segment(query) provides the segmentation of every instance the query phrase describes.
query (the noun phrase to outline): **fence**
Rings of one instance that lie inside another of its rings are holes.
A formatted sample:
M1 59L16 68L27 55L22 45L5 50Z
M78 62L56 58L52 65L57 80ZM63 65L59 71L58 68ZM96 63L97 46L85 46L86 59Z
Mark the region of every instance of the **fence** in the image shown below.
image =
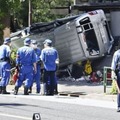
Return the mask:
M103 69L103 81L104 89L104 93L106 93L106 89L108 81L112 81L111 76L111 68L110 67L106 67L106 65Z

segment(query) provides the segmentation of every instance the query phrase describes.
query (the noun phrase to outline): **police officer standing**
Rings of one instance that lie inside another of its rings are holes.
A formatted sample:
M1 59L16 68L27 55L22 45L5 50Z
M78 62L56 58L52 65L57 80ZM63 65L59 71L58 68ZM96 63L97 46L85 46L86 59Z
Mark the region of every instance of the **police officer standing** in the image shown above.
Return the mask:
M118 50L114 53L111 65L111 76L112 80L115 80L118 92L117 99L117 108L118 106L117 112L120 112L120 49Z
M43 42L44 46L44 50L43 48L41 52L41 57L40 55L42 62L43 60L44 70L44 80L46 84L46 95L54 95L54 90L56 82L55 78L56 64L56 60L58 63L58 54L57 50L52 47L52 41L48 39L47 39Z
M11 43L11 39L9 38L5 38L4 41L3 45L0 46L0 75L1 79L0 84L0 93L3 94L9 94L11 93L6 91L6 86L8 85L10 77L10 67L11 69L10 64L10 56L11 50L10 49Z
M36 40L32 40L32 42L31 46L34 50L36 55L37 63L37 67L36 65L37 69L37 71L38 72L34 73L33 77L33 81L31 86L30 89L29 93L33 92L32 91L33 82L35 81L36 83L36 93L40 93L40 85L41 71L41 67L40 69L41 62L40 58L41 52L40 48L38 48L38 44Z
M33 78L33 72L37 73L35 72L37 72L36 67L36 56L33 48L30 47L31 43L31 39L30 38L26 38L24 41L24 46L18 49L17 54L16 61L16 65L19 71L19 75L18 80L17 80L15 85L14 94L17 95L19 87L21 87L21 86L23 82L24 81L25 81L24 84L24 95L29 95L28 90L30 88Z

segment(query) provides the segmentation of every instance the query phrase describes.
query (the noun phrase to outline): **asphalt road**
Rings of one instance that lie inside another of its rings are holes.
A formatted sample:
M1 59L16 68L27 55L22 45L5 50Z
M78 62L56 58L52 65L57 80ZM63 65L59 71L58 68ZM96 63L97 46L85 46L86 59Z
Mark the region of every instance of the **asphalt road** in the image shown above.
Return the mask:
M117 113L116 110L116 104L115 102L105 101L95 100L79 98L74 97L58 96L42 96L34 94L28 96L20 95L14 96L16 95L0 95L0 120L32 120L32 117L34 113L39 113L41 117L41 120L119 120L120 118L120 113Z

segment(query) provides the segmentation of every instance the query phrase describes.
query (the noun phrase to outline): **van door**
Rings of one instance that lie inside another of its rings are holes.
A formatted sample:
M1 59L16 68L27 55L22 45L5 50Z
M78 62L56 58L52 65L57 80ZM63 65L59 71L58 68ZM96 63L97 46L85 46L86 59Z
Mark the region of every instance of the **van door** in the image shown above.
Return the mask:
M85 40L86 40L87 48L86 50L88 51L90 57L91 56L99 55L99 48L97 40L94 29L90 29L90 30L84 32Z
M96 36L95 31L91 22L89 18L90 17L87 17L81 20L79 20L79 25L76 26L80 26L81 26L82 30L82 31L83 32L79 33L80 41L82 45L84 52L87 58L93 58L91 57L95 58L93 57L99 57L100 52L99 47L98 41ZM79 27L77 27L77 31L79 31L78 28Z

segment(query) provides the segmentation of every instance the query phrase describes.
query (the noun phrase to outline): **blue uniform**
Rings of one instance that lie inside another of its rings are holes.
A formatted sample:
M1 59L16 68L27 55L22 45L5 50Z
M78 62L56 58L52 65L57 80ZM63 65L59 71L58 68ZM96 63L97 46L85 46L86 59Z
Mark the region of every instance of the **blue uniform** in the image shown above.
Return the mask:
M40 81L41 73L40 64L40 60L41 50L39 48L35 48L37 49L34 49L36 55L37 65L37 73L35 75L34 73L33 80L34 83L34 79L36 83L36 92L39 93L40 93ZM32 84L33 84L33 83L32 82Z
M7 86L9 82L10 76L10 63L9 59L11 50L10 51L10 47L7 45L4 44L0 46L0 75L1 79L0 86Z
M43 61L44 67L46 71L55 71L56 69L56 63L55 62L57 58L58 60L58 54L57 50L52 47L48 47L50 48L44 48L41 53L41 60Z
M114 70L114 72L118 64L118 66L119 71L117 73L117 83L120 90L120 50L118 50L114 53L111 65L111 70ZM120 94L119 92L117 98L118 108L120 108Z
M24 46L20 48L19 48L17 52L16 64L18 65L20 70L19 73L19 77L17 81L16 80L16 85L14 86L19 87L22 85L23 81L25 81L25 85L28 89L30 87L33 79L33 71L34 73L33 68L33 63L37 62L36 61L36 56L33 48L32 48L28 46Z
M47 47L43 49L41 53L41 60L43 61L44 69L44 81L46 84L46 88L47 92L46 90L47 93L45 94L47 94L50 95L48 94L53 95L54 94L55 82L56 82L55 78L56 64L57 63L55 63L58 58L58 54L57 50L52 47ZM50 80L50 83L47 82Z

